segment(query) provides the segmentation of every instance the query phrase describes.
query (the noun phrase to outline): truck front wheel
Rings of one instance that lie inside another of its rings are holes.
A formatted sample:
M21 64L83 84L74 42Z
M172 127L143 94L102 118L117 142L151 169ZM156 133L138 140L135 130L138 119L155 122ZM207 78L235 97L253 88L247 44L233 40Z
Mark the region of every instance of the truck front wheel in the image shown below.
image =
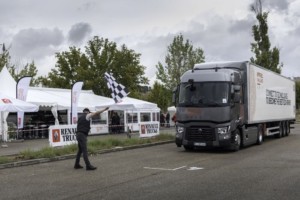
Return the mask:
M184 145L184 149L187 151L192 151L193 149L193 147L188 145Z
M231 152L232 151L238 151L240 149L241 143L241 136L239 130L235 130L232 134L232 139L230 147Z

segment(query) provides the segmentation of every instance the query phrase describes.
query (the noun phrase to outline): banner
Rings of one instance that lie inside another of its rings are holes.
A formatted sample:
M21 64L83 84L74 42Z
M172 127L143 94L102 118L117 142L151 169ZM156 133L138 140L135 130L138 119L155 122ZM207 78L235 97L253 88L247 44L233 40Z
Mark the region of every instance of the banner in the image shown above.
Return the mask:
M144 138L151 137L158 135L159 135L159 122L141 122L140 125L140 131L139 129L140 138Z
M77 142L76 136L76 132L77 128L76 125L54 125L49 127L49 143L51 147L64 146L74 144L78 143Z
M20 79L19 80L17 84L17 91L16 98L23 101L26 101L28 90L30 83L32 77L25 76L27 77L23 77ZM18 129L23 128L24 122L24 112L20 111L17 114L17 119Z
M83 82L77 82L73 85L71 95L71 124L77 124L78 117L77 110L80 93L83 85Z

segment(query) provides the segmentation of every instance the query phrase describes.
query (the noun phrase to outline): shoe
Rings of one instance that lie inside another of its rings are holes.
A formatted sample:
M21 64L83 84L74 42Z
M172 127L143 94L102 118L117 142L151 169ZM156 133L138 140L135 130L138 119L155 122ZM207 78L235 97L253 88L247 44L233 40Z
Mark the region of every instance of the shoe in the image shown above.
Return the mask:
M98 168L96 167L95 167L91 165L89 166L88 167L87 165L86 170L96 170Z
M84 167L79 164L75 164L74 167L74 169L82 169Z

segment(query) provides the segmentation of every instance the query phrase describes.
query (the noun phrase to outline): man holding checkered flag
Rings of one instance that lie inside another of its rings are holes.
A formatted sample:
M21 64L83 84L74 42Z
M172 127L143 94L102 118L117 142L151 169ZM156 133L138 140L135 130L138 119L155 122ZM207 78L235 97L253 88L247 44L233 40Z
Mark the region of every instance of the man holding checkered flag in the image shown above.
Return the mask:
M106 72L105 72L104 76L107 81L107 85L110 90L111 88L112 93L111 93L113 100L114 98L115 103L117 103L121 102L121 100L129 94L128 90L121 84L117 83L114 77L110 74Z

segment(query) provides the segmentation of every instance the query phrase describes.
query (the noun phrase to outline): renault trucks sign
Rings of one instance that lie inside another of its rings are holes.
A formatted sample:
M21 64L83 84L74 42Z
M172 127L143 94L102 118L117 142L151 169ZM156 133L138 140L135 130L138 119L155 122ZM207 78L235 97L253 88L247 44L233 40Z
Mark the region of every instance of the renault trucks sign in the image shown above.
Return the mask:
M77 143L76 136L76 132L77 128L75 127L78 125L60 125L56 126L50 126L49 129L49 140L50 146L54 147L59 146L63 146Z

